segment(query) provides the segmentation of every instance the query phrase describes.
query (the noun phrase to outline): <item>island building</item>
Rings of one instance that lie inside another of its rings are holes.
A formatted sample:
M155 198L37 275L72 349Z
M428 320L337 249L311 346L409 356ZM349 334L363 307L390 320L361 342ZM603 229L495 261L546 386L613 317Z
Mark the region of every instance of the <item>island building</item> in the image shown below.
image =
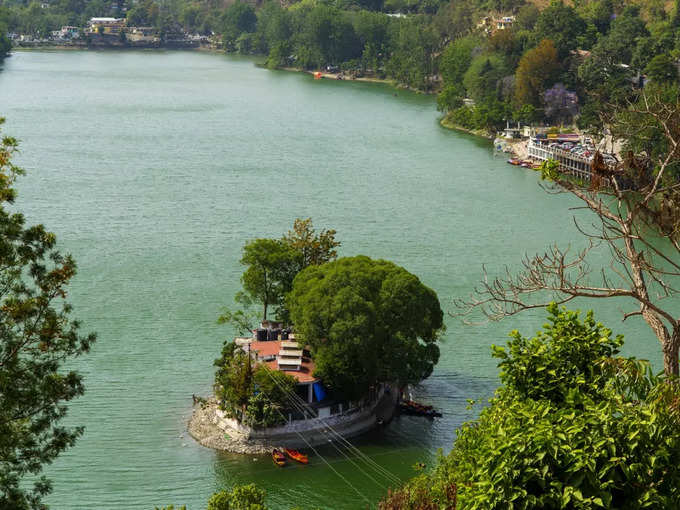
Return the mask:
M214 412L213 423L236 442L249 447L276 444L291 447L303 447L311 445L324 444L333 439L333 434L341 434L343 438L361 434L391 419L397 407L399 392L396 385L384 384L369 388L368 394L359 401L338 400L330 397L321 380L314 376L315 365L310 352L290 330L283 329L281 324L269 321L252 331L252 337L238 337L233 340L243 351L249 354L254 363L267 365L271 370L283 371L297 380L295 391L300 400L305 402L304 413L298 405L284 411L287 419L285 424L267 428L252 428L229 416L217 407Z
M312 414L320 418L326 418L337 415L356 407L359 403L352 403L348 401L337 401L329 398L321 380L313 376L315 365L308 348L299 346L294 333L282 328L280 323L266 322L259 328L253 330L253 337L240 337L235 339L236 344L240 346L244 352L249 353L254 362L264 364L272 370L284 372L297 380L296 391L297 396L307 403ZM306 418L300 413L288 412L289 422Z

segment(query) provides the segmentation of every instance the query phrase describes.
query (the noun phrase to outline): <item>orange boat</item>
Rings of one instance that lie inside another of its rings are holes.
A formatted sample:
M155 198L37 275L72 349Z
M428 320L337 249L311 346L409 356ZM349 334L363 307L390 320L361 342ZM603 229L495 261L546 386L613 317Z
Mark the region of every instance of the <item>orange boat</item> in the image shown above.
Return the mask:
M272 456L274 463L280 467L282 467L286 465L286 460L285 456L280 450L274 449L272 452Z
M308 456L296 450L290 449L285 449L286 454L292 459L304 464L308 464Z

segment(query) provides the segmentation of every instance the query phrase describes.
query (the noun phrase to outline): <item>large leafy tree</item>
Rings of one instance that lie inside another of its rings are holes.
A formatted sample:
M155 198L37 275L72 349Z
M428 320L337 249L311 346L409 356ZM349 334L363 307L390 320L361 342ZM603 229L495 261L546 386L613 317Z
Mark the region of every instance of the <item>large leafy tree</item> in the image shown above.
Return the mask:
M71 306L65 301L68 283L76 272L75 260L56 251L56 237L41 225L27 226L23 215L9 210L15 199L14 180L23 172L11 162L17 147L16 139L3 137L0 147L0 508L21 510L46 508L41 499L52 490L50 481L40 474L44 465L50 463L63 451L74 444L83 431L83 427L66 427L61 422L67 411L65 403L82 394L84 389L81 375L64 367L66 363L88 351L95 339L94 334L80 335L78 322L70 318Z
M634 49L639 39L649 35L644 22L639 15L639 8L635 7L627 7L612 23L612 27L608 35L601 43L608 47L610 51L616 54L618 59L618 64L630 64L632 59Z
M579 37L585 33L587 27L585 22L579 15L574 8L567 5L561 0L552 0L549 6L544 9L540 14L536 22L534 33L537 42L546 39L551 39L554 43L560 58L563 59L569 56L570 51L577 48Z
M329 389L339 395L353 399L363 396L372 384L388 381L395 381L403 385L417 383L430 375L440 354L436 341L443 328L443 314L435 292L423 284L415 275L388 261L371 259L365 256L345 258L319 266L310 266L297 276L287 301L295 327L312 349L316 364L316 375L322 378Z
M225 342L221 357L213 362L217 368L215 376L215 391L220 407L232 417L236 418L248 425L256 427L267 427L286 422L282 410L289 405L290 394L294 392L297 381L290 375L280 371L275 371L262 364L255 364L249 354L245 352L233 342Z
M223 15L223 38L225 43L232 46L236 40L241 34L254 32L256 28L257 19L255 11L251 5L240 1L237 1L227 8Z
M436 61L435 54L438 44L436 33L431 27L418 18L400 19L397 23L391 25L391 44L392 52L386 64L386 71L388 75L393 77L399 81L412 87L428 91L432 86L432 79L434 74Z
M253 484L236 486L229 491L225 490L216 493L209 499L207 510L266 510L265 501L265 493Z
M499 95L498 89L499 83L508 73L505 63L503 58L496 54L480 55L473 60L463 77L463 83L467 92L468 96L474 99L477 104L495 98Z
M670 54L660 54L652 58L645 68L645 73L647 74L648 78L658 83L663 83L668 82L673 83L678 81L678 71L675 60Z
M526 52L519 62L515 76L515 103L519 106L529 104L536 107L540 105L543 92L555 79L560 67L557 50L551 39L543 39L537 47Z
M6 57L9 52L11 48L11 42L7 36L8 28L8 23L9 13L8 9L3 6L0 6L0 63Z
M282 241L300 254L301 260L301 270L310 265L319 265L334 260L337 256L337 248L341 244L335 238L336 231L332 229L328 230L322 230L317 234L313 227L312 218L302 219L299 218L294 221L293 229L283 236Z
M300 253L294 249L288 244L280 240L268 239L255 239L244 246L241 263L247 267L241 279L244 290L250 297L263 305L263 320L267 320L268 306L281 304L286 293L290 290L293 279L299 269L301 262Z
M235 327L239 333L244 334L251 330L257 318L250 309L254 302L263 303L263 319L266 320L269 305L277 305L276 314L279 320L287 321L289 317L284 300L286 294L291 290L294 277L303 269L310 265L318 265L335 259L340 242L335 240L336 231L332 229L315 232L311 218L303 219L297 218L292 229L280 239L258 239L247 243L244 247L241 263L248 266L241 279L244 291L236 294L235 299L240 308L236 310L225 309L218 319L218 323L228 323Z
M222 490L213 494L208 501L207 510L267 510L265 503L265 493L254 484L247 485L236 485L230 490ZM186 510L185 506L176 508L172 505L160 509L156 506L156 510Z
M591 312L582 321L577 313L561 309L554 304L548 307L548 322L536 336L529 339L514 331L507 348L493 347L493 354L500 362L502 385L478 419L462 426L450 455L440 458L433 472L421 475L385 500L380 508L394 510L432 508L505 509L511 500L513 508L570 509L603 508L631 509L648 508L677 508L680 503L680 409L677 404L680 390L676 381L651 376L648 364L631 358L616 357L623 340L595 321Z

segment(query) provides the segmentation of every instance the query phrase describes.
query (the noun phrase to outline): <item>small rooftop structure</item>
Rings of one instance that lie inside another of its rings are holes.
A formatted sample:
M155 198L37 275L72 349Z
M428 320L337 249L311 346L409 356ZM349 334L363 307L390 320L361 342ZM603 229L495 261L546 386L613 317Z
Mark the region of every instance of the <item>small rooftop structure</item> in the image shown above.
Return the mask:
M90 20L90 24L106 24L119 23L125 21L125 19L124 18L102 17L92 17Z

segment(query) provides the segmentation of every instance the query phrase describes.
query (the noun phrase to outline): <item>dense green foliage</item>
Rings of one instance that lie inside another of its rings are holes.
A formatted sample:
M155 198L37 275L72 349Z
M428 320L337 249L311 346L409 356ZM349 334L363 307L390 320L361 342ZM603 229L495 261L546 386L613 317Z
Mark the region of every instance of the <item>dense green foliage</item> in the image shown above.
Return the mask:
M646 72L651 82L677 82L677 70L672 65L680 54L680 40L663 8L646 5L644 10L605 0L580 2L574 8L555 0L541 12L531 6L521 7L513 28L497 32L479 43L474 50L479 58L503 59L506 71L504 77L492 77L486 88L492 92L483 97L475 93L474 82L463 82L464 88L460 88L459 75L451 77L445 72L449 49L444 51L441 64L443 82L440 108L449 112L451 121L469 128L493 130L502 127L506 119L525 122L538 121L572 123L575 119L582 128L599 128L602 122L600 114L607 111L611 104L622 104L634 96L636 86L640 86L639 73ZM576 99L574 106L553 115L547 92L556 85ZM474 59L467 70L481 76L489 67L472 69ZM475 99L475 106L462 106L463 96ZM452 42L450 48L461 45L459 40Z
M232 487L230 491L224 490L214 494L208 501L207 510L267 510L264 503L265 495L263 491L259 489L253 484Z
M294 391L296 380L291 376L283 372L269 369L266 365L256 364L246 353L233 342L225 342L221 357L214 362L217 367L215 378L215 393L218 399L220 407L233 417L248 425L255 427L267 427L277 425L285 422L283 411L289 403L289 394Z
M265 498L265 493L253 484L247 485L239 485L235 486L230 490L223 490L212 495L208 502L207 510L268 510L264 502ZM160 509L156 506L156 510L186 510L185 506L176 508L172 505Z
M0 4L0 63L6 57L9 52L11 48L11 43L7 34L9 29L9 10Z
M44 465L51 463L60 453L72 446L83 431L83 427L67 427L60 424L67 411L65 403L82 394L84 389L81 375L64 367L66 363L88 351L95 339L93 334L83 336L79 334L79 323L70 318L71 306L65 301L68 283L77 271L72 257L60 254L56 249L56 238L41 225L26 226L23 215L12 211L15 198L14 180L23 172L11 162L17 148L17 140L4 136L0 145L0 508L25 509L43 509L42 499L51 489L50 481L40 474Z
M670 85L665 83L646 86L644 97L635 98L630 107L615 110L610 125L613 135L624 141L624 149L638 155L646 155L649 159L649 166L653 171L651 175L657 175L659 162L666 160L670 154L668 169L664 175L664 183L675 185L680 178L680 158L671 156L680 136L680 87L677 83ZM670 224L661 227L657 224L654 228L662 235L675 239L680 231L680 196L676 185L665 190L664 200L653 202L651 214L658 218L670 215ZM628 177L639 190L648 185L647 180L649 175L637 175L636 165L629 165Z
M232 325L240 334L245 334L252 330L257 322L257 317L252 311L253 302L257 302L263 305L262 320L266 320L269 306L275 305L277 318L285 322L290 318L285 303L285 297L292 288L293 279L305 267L322 264L336 258L337 254L336 248L341 244L335 238L335 230L322 230L316 233L311 218L303 219L297 218L292 229L280 239L257 239L244 245L241 263L247 267L241 278L243 291L236 294L235 299L240 308L235 310L224 309L217 323Z
M267 319L268 306L281 304L286 294L291 289L293 279L299 270L301 263L300 253L281 240L269 239L257 239L246 244L243 249L243 256L240 262L247 267L241 278L244 291L254 300L259 301L263 306L263 320Z
M443 327L443 314L435 292L421 283L416 276L390 262L357 256L306 268L297 276L287 301L296 330L311 347L316 365L315 375L321 378L330 391L347 398L354 399L364 396L370 386L382 382L396 382L402 385L417 383L429 376L439 357L439 349L436 342Z
M419 476L382 503L383 509L431 508L500 509L512 502L514 508L568 509L589 508L676 508L680 503L680 415L678 382L650 376L648 363L616 356L624 340L593 320L592 311L581 321L577 313L559 309L553 305L548 308L549 322L534 338L526 338L514 331L507 348L493 347L493 355L500 359L502 385L477 420L462 426L450 455L440 458L433 472Z

